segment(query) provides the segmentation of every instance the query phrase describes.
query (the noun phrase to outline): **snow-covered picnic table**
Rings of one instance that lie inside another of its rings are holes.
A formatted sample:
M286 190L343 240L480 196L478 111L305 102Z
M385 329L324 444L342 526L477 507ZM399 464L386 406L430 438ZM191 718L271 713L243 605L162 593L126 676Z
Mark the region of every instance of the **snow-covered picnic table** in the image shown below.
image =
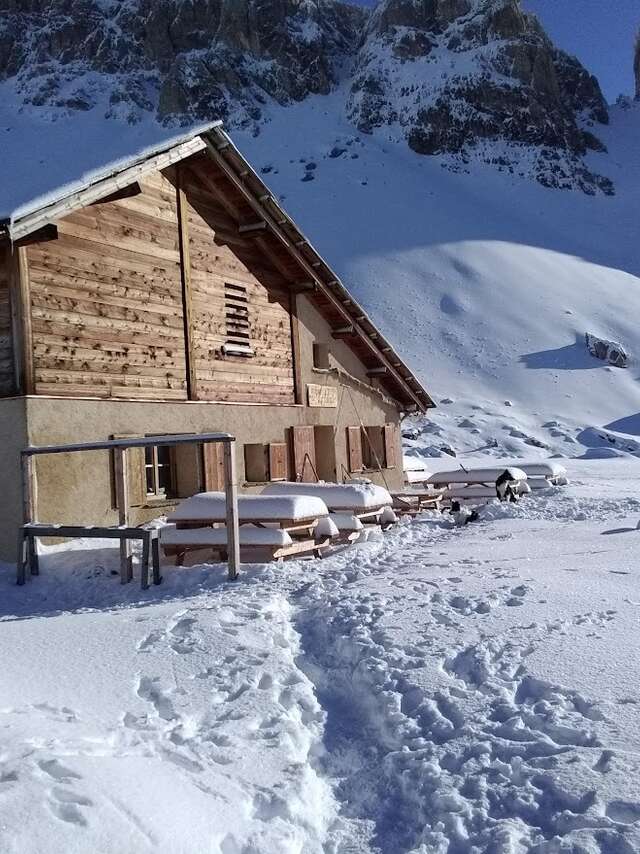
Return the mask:
M425 482L437 486L447 486L451 484L480 484L491 485L506 472L508 472L510 482L526 482L527 474L522 468L511 465L501 465L501 466L465 469L461 468L433 473Z
M397 519L392 509L393 498L387 489L367 481L354 481L343 484L324 482L313 483L283 482L271 484L264 489L262 494L270 496L301 495L316 498L323 501L329 509L332 520L338 528L343 541L352 541L358 537L364 525L374 524L386 527L395 523Z
M317 554L330 543L335 529L330 524L328 507L319 497L301 495L266 496L262 495L240 495L238 501L240 546L243 559L264 556L271 559L306 553ZM225 494L221 492L208 492L194 495L182 501L168 519L169 525L161 531L161 542L166 555L176 555L177 562L182 562L187 551L210 547L222 555L227 547L227 537L226 524L226 507Z

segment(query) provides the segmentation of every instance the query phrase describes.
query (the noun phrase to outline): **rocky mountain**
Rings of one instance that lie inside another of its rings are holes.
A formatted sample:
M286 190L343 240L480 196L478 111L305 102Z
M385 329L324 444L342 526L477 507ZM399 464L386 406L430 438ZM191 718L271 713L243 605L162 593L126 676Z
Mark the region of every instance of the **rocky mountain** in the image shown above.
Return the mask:
M356 49L366 12L358 7L326 0L159 0L0 0L0 79L14 77L18 92L27 105L76 110L92 110L108 92L108 114L136 122L144 112L155 111L160 120L185 124L219 117L234 125L263 119L263 107L270 100L283 105L311 94L326 94L337 81L337 65Z
M589 193L598 188L611 193L611 183L585 170L581 159L587 151L604 149L593 130L599 124L608 124L608 111L598 83L575 59L554 47L535 16L523 13L518 0L387 0L376 8L369 20L364 44L359 52L348 107L348 114L363 132L381 125L399 125L411 148L422 154L454 155L457 162L463 164L473 151L487 161L512 171L520 171L523 159L522 145L528 147L529 166L543 185L558 187L578 185ZM504 143L501 151L495 143Z
M107 117L134 123L153 114L163 123L186 124L220 117L231 127L252 127L257 134L275 106L284 106L342 87L344 114L363 134L382 128L421 154L439 156L446 167L459 171L478 158L503 170L535 178L546 186L612 193L612 182L586 168L585 154L603 149L596 128L608 122L608 111L597 81L573 58L554 47L535 17L524 13L518 0L382 0L373 11L334 0L0 0L0 81L6 80L24 106L58 115L69 111L102 109Z

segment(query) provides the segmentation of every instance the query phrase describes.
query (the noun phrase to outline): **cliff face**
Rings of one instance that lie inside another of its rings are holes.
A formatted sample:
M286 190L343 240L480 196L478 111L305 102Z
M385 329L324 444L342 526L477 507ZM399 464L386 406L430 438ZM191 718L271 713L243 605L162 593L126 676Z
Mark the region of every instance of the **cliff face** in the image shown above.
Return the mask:
M185 124L219 118L231 126L252 126L256 132L271 110L344 85L346 115L364 133L385 126L418 153L441 156L446 167L463 170L472 158L484 160L501 169L535 178L548 186L612 192L610 183L586 169L583 158L588 151L601 149L596 127L609 118L597 81L573 58L554 47L535 17L523 13L519 0L383 0L372 12L334 0L0 0L0 81L11 79L19 100L26 106L59 114L75 110L102 110L107 117L136 122L152 113L164 123Z
M398 126L413 150L426 154L454 155L460 165L470 156L478 156L512 171L518 171L524 154L521 148L536 149L534 171L540 182L559 187L578 185L588 192L610 189L607 183L585 170L580 159L590 149L603 149L591 128L608 121L608 110L597 82L576 60L554 47L535 17L525 14L516 0L384 0L371 16L364 44L360 51L348 106L349 117L364 131L383 125ZM504 143L504 151L497 151L495 142Z
M136 121L143 112L155 110L162 120L171 119L182 123L219 118L240 122L260 119L268 98L284 105L315 93L327 93L335 81L335 68L345 54L353 53L367 13L358 8L329 0L127 0L24 0L0 0L0 79L15 75L18 91L26 103L57 108L92 109L108 95L108 113Z

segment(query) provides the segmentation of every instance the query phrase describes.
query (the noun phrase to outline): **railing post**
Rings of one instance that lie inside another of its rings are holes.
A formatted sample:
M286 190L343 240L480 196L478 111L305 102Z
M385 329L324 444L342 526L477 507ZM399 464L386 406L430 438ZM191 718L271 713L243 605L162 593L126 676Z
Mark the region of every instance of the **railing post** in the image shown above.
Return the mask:
M239 574L240 557L237 483L235 453L235 440L224 442L224 461L226 508L227 547L228 555L228 575L230 580L235 580Z
M22 452L21 457L21 468L23 495L23 524L29 524L36 521L37 515L37 485L35 461L33 455ZM37 558L37 543L33 542L33 548L35 555L35 560L31 550L27 550L29 570L31 575L39 574ZM24 538L22 548L18 551L18 583L25 583L20 581L21 573L24 580L25 553L24 555L25 543ZM20 569L20 560L24 561L22 571Z
M119 518L119 526L129 527L129 492L126 448L116 447L114 451L114 465L116 496ZM120 540L120 575L122 584L128 583L132 577L132 569L129 557L129 540Z

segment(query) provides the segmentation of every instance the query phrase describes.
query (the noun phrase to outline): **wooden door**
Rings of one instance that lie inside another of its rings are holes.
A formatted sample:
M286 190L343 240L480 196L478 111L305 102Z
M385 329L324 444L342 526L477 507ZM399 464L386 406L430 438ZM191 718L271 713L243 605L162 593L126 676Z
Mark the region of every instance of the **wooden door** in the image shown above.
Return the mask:
M269 459L269 481L283 481L287 479L287 448L286 443L270 443L268 447Z
M396 467L397 463L397 432L396 425L392 424L386 424L384 427L384 440L385 460L386 468L391 469Z
M294 476L296 481L309 482L316 482L316 463L314 426L298 426L290 428L291 446Z

